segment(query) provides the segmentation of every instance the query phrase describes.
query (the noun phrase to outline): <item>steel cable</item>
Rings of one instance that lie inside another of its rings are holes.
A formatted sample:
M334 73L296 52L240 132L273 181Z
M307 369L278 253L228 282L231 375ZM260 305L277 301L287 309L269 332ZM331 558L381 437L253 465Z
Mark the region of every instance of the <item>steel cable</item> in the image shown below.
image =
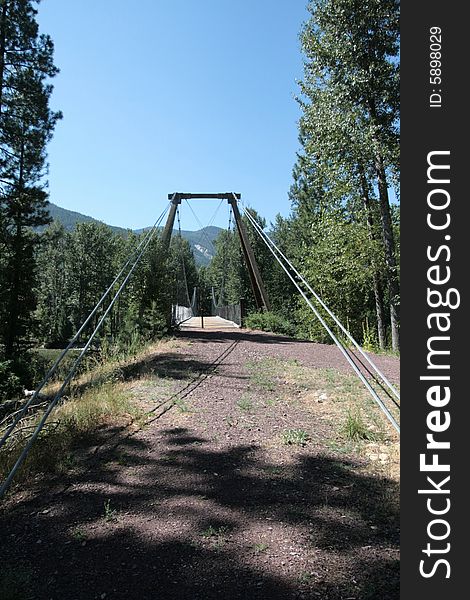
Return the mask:
M206 228L210 227L214 221L217 214L222 204L223 200L220 201L213 214L207 226L205 228L189 202L189 200L185 200L190 209L198 224L201 229L201 235L198 241L199 246L204 236L209 246L212 247L212 252L215 253L215 247L213 242L209 238L206 232Z
M223 245L222 254L222 278L220 287L218 303L217 302L216 306L223 306L224 297L225 291L225 283L227 267L227 247L230 242L230 236L232 217L232 207L230 206L229 212L229 216L226 241Z
M316 307L314 306L286 266L281 260L271 245L267 240L270 239L261 228L258 229L255 220L243 206L243 211L263 241L292 282L326 331L353 369L354 371L381 409L398 433L400 433L400 427L391 413L351 358L342 344L338 339L320 314Z
M54 408L57 404L74 375L83 357L87 351L100 328L128 281L154 236L160 223L169 208L169 204L152 228L141 250L135 259L130 269L87 341L85 345L76 359L62 385L49 404L43 415L11 470L9 474L0 487L0 500L9 487L16 473L24 461L32 446L45 424L47 419Z
M373 369L376 372L396 398L400 401L400 395L386 377L367 355L358 343L330 309L324 302L318 294L314 291L310 285L294 266L291 262L268 235L264 232L244 206L243 208L244 212L249 218L254 227L259 229L273 247L285 261L319 303L326 311L338 326Z
M109 286L93 309L77 331L66 347L60 354L46 374L41 382L35 390L33 394L17 413L12 423L8 428L0 440L0 448L4 445L13 430L26 413L29 408L37 398L40 392L52 376L91 320L112 290L122 275L142 246L158 226L161 221L168 210L169 203L153 226L147 232L134 250L129 254L127 259L113 281Z

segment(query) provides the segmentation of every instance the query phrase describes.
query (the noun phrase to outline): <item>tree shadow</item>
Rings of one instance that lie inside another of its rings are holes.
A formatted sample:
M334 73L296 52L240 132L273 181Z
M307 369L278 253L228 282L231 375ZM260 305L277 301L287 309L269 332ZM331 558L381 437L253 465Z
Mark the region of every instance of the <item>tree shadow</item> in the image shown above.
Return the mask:
M34 495L1 512L3 567L25 564L32 574L21 598L47 598L166 599L209 600L317 598L336 600L344 598L398 600L398 531L397 484L390 480L364 474L356 461L300 451L284 466L272 461L258 445L216 446L187 427L152 431L149 439L121 435L118 446L108 447L84 462L81 469L69 475L69 487L60 491L51 483L51 492ZM255 549L257 539L267 543L264 550Z
M196 330L182 329L176 332L176 336L200 342L215 342L238 341L246 341L267 344L289 344L293 343L300 344L311 344L311 341L288 337L284 335L267 332L239 329L216 330L206 329L208 330L200 329Z
M191 358L191 353L180 354L176 352L160 353L154 356L140 358L127 365L117 366L112 374L103 371L93 375L89 380L73 383L73 393L81 394L91 387L108 382L111 374L114 382L118 378L123 381L129 381L147 377L173 381L188 381L188 385L198 381L202 382L205 376L216 371L217 367L226 361L239 342L235 340L225 348L212 360L203 360L196 358ZM224 374L227 379L233 378L242 379L246 378L230 373Z

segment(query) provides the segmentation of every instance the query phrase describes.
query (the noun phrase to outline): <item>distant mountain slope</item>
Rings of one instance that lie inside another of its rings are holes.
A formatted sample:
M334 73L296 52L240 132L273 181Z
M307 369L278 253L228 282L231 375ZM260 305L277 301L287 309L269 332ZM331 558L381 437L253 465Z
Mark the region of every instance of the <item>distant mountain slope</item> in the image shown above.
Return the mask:
M214 226L210 226L196 231L188 231L182 230L181 234L184 239L188 240L198 266L208 265L214 254L214 243L222 229ZM89 222L104 223L94 218L77 212L62 208L50 202L48 206L51 218L61 223L67 231L72 231L77 223L85 223ZM126 235L128 230L119 227L107 225L116 233ZM144 229L138 229L134 233L141 233Z
M76 224L89 222L100 223L104 224L104 223L90 216L84 215L80 213L62 208L52 203L48 203L49 213L52 219L61 223L67 231L73 230ZM126 229L108 225L111 229L117 233L121 233L125 234L127 231Z

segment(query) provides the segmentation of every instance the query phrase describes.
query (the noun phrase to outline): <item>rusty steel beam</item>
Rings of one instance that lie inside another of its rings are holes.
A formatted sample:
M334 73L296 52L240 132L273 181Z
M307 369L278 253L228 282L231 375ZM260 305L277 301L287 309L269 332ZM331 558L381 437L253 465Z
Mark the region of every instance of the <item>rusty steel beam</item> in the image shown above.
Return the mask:
M169 194L169 200L171 200L171 205L170 209L164 229L162 235L162 249L167 250L169 246L174 225L175 218L177 207L181 203L181 199L177 198L177 194Z
M184 199L225 199L229 202L235 196L238 200L241 199L241 194L232 192L222 193L202 194L204 193L187 193L177 192L172 194L168 194L168 199L172 200L177 197L180 201Z
M270 311L270 303L256 260L249 240L247 231L241 217L238 207L237 198L234 193L227 201L231 204L237 227L245 260L248 270L257 308L266 311Z

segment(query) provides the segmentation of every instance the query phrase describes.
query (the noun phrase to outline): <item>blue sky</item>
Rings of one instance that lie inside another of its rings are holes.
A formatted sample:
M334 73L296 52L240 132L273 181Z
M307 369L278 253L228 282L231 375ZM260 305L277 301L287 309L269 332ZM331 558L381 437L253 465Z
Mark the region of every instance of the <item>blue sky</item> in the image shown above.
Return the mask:
M54 79L53 107L65 113L49 146L50 200L60 206L87 214L113 225L136 228L152 224L165 205L167 194L174 191L197 192L237 191L270 222L278 212L286 216L290 209L287 195L296 152L299 109L293 97L303 72L298 33L307 16L306 0L138 0L82 0L78 2L42 0L38 17L41 31L50 34L55 44L55 62L62 72ZM216 201L191 202L203 226L209 222L217 206ZM183 229L199 229L199 225L188 208L183 208L181 215ZM213 224L227 227L228 209L222 206Z

